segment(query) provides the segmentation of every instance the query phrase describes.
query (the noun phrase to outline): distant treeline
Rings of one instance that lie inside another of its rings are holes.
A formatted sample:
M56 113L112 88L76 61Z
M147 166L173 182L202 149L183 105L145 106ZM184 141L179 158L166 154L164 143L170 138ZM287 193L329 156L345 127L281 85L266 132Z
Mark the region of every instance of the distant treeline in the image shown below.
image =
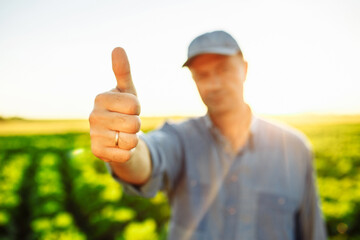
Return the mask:
M6 117L8 118L1 116L0 117L0 121L4 121L15 120L26 120L26 119L19 117L15 117L17 116L13 117Z

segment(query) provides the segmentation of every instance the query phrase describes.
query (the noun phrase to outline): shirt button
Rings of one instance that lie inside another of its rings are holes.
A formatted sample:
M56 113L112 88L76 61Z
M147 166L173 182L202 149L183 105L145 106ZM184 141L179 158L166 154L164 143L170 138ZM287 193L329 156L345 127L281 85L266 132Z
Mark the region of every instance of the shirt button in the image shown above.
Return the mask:
M228 212L230 215L234 215L236 213L236 209L232 207L230 207L228 208Z
M281 197L279 198L278 199L278 204L280 205L284 205L286 201L285 200L285 199Z

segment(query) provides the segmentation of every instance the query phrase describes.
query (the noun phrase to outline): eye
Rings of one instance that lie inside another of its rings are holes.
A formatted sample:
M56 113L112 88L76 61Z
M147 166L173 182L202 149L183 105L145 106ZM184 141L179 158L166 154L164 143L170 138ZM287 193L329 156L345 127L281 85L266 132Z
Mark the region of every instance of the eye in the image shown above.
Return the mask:
M221 73L226 73L231 70L230 66L226 65L222 65L218 68L218 72Z
M208 74L202 73L198 73L194 75L194 79L197 79L195 80L200 81L206 79L207 75Z

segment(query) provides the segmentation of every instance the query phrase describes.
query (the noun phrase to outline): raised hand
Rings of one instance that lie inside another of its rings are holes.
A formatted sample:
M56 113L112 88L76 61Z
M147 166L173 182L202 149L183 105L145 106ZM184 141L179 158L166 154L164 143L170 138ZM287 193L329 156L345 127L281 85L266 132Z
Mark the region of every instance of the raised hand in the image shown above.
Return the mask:
M113 50L112 55L112 67L116 78L117 84L116 88L110 91L97 95L95 101L93 110L89 118L90 126L91 148L94 155L99 158L107 162L119 162L123 163L129 160L131 156L131 150L137 146L139 140L136 134L140 129L141 123L139 116L140 112L140 104L136 94L136 90L132 81L129 62L125 50L119 47Z

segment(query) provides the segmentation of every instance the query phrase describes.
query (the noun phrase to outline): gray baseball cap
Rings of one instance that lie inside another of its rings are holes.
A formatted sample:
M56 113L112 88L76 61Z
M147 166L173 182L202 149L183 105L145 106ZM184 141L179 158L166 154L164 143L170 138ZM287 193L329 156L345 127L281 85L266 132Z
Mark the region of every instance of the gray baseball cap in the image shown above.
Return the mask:
M203 54L211 54L230 55L234 55L241 51L236 41L230 34L223 31L215 31L211 32L208 32L197 37L191 42L188 48L188 57L187 61L183 65L183 67L189 66L192 60L197 56Z

